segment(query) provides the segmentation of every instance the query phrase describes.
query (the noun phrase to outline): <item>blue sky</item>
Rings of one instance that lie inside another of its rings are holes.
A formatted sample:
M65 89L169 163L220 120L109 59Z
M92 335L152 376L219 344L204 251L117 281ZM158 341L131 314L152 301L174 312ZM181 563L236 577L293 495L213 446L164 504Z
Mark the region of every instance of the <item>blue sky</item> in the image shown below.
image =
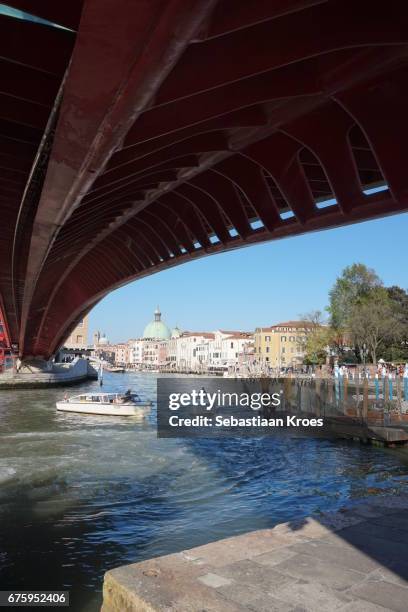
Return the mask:
M309 234L241 249L236 251L207 257L164 271L128 285L110 294L93 309L90 318L90 333L97 329L106 333L113 342L141 336L144 327L153 317L153 311L158 303L163 313L163 320L171 327L177 325L185 330L241 329L252 330L257 326L271 325L283 320L297 318L300 314L315 309L325 309L328 292L343 268L355 262L361 262L375 269L386 285L397 284L408 290L407 244L408 240L408 213L345 227Z

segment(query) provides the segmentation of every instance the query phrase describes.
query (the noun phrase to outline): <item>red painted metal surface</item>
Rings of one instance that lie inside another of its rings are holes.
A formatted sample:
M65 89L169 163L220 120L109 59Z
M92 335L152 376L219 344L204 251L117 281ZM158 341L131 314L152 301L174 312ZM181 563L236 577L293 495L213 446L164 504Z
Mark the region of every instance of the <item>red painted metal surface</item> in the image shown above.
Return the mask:
M272 2L265 0L89 0L66 3L17 1L8 4L61 25L69 30L1 17L0 168L0 205L6 229L0 239L0 290L12 340L19 343L21 355L51 355L58 347L78 319L114 287L183 262L220 251L400 212L408 209L408 183L406 167L408 80L408 12L404 1L290 0ZM385 191L369 194L368 188L383 185ZM320 203L333 198L333 205L322 208Z
M3 313L2 305L0 300L0 373L4 371L5 369L13 366L13 351L11 350L10 337L6 319Z

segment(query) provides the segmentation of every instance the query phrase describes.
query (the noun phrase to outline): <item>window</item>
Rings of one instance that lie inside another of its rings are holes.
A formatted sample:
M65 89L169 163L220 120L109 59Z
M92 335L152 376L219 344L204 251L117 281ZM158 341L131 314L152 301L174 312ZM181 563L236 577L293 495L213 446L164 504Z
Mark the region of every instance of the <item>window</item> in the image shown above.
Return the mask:
M285 353L285 347L281 347L283 348L281 350L282 354Z
M270 336L265 336L265 342L270 342L271 338Z
M266 361L269 362L269 357L266 357Z
M82 344L83 340L83 336L81 335L77 335L76 340L76 341L78 344Z
M286 336L282 336L281 338L281 342L286 342L287 339Z
M234 344L232 341L230 344L230 348L234 348Z
M290 342L294 342L295 341L295 337L291 336L290 335L289 340Z
M266 352L269 353L270 351L270 347L266 347Z

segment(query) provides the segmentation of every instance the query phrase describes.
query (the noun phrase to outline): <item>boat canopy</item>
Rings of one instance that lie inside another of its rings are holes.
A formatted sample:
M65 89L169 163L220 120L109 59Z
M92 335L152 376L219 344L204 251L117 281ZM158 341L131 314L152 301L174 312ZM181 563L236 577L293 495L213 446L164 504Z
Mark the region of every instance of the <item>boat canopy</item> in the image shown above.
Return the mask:
M123 402L127 400L134 402L139 402L143 400L139 395L128 390L126 393L91 393L83 394L71 397L68 401L72 403L78 402L93 403L110 403Z

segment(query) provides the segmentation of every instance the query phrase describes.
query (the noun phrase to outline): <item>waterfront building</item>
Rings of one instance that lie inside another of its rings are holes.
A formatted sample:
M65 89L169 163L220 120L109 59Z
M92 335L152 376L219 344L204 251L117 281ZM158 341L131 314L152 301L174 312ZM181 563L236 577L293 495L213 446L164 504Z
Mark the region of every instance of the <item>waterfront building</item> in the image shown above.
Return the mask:
M111 345L106 335L98 330L93 335L93 346L92 348L93 356L109 363L114 364L115 362L115 345Z
M209 344L209 365L208 363L209 370L216 370L222 366L221 351L222 353L222 339L230 335L218 330L214 332L214 338Z
M112 349L114 353L114 358L115 364L122 366L127 366L129 362L129 356L130 348L128 343L119 343L112 346Z
M136 369L159 369L171 367L170 364L175 368L176 358L176 342L183 332L177 327L171 331L161 318L161 313L158 306L154 313L154 319L146 325L143 333L143 337L138 339L129 341L129 365ZM169 357L169 353L173 353L172 358Z
M222 331L214 332L182 332L178 329L172 332L170 339L166 340L161 340L145 338L129 341L129 365L136 369L144 369L155 370L166 369L175 371L188 372L227 371L229 367L235 368L240 362L242 366L250 362L253 355L253 336L247 332L226 332Z
M143 358L143 353L144 339L137 339L129 341L129 365L133 368L138 369L142 366Z
M146 326L141 338L128 340L126 343L110 344L105 335L101 335L99 331L94 334L95 355L106 355L108 361L113 361L118 365L140 370L164 370L187 372L226 372L229 368L236 369L239 362L242 366L248 362L247 356L254 353L249 348L253 340L253 335L248 332L223 330L218 330L214 332L203 332L183 331L177 326L170 331L169 327L162 321L159 307L154 311L154 318Z
M305 355L305 351L307 335L312 326L310 322L293 320L284 322L268 327L260 328L256 328L254 336L254 342L255 356L258 363L262 366L267 366L273 368L297 367L302 365Z
M223 330L218 330L214 332L214 337L209 346L209 362L208 366L210 371L220 371L225 370L229 367L225 361L230 360L232 366L233 356L237 351L236 342L233 341L234 338L238 338L241 334L245 334L247 332ZM229 343L222 343L228 338L230 338Z
M142 338L127 341L126 364L135 369L144 369L155 370L167 365L167 345L171 335L170 329L161 319L161 313L158 306L154 313L154 319L146 325Z
M158 344L158 359L157 361L159 370L160 369L165 368L167 365L167 361L168 345L169 341L167 340L163 340L165 341L160 341Z
M167 346L166 367L171 370L177 370L177 344L180 338L184 335L182 331L177 327L172 330L170 339L168 341Z
M209 360L210 350L210 345L212 341L212 338L206 338L202 341L197 343L195 350L195 355L196 371L201 372L206 372L208 371L210 359Z
M95 356L102 360L107 362L113 365L115 362L115 354L114 347L110 345L106 345L106 346L101 347L96 351L95 352Z
M215 334L210 332L184 332L180 337L176 339L176 369L182 371L203 371L207 369L208 363L208 357L205 357L210 353L202 346L215 339Z
M159 358L162 351L161 345L167 341L163 340L159 340L151 338L152 339L143 339L142 367L146 369L157 370L160 364L160 360Z
M83 319L80 320L75 328L71 333L64 343L64 347L68 349L78 350L82 350L87 349L88 345L88 339L89 317L87 314Z
M246 332L231 332L230 335L221 338L221 360L222 364L228 367L237 366L239 354L243 352L246 345L253 340L253 334Z

